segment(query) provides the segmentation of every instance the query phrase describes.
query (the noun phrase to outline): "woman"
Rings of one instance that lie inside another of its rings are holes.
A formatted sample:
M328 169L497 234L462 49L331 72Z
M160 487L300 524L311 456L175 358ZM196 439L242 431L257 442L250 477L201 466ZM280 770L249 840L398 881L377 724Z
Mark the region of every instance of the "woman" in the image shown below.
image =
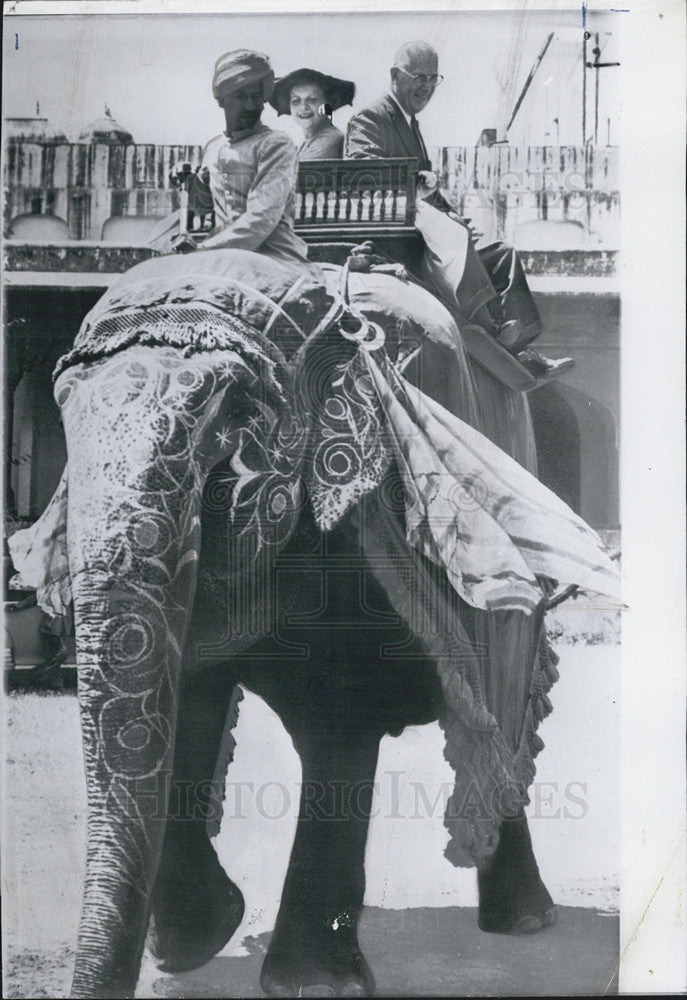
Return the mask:
M328 159L338 159L343 157L344 134L333 125L329 116L332 112L347 104L351 105L355 92L354 83L333 77L308 68L301 68L276 81L270 102L279 115L290 114L304 132L304 140L298 151L300 160Z

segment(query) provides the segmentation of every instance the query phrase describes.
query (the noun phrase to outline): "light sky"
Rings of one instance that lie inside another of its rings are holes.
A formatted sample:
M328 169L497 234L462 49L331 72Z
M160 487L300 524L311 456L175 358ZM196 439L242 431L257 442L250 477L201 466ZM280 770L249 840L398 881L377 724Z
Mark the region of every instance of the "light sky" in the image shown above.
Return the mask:
M17 16L6 18L3 39L3 116L33 115L39 100L41 112L73 142L88 123L103 114L105 103L137 142L202 144L223 128L223 118L210 92L214 62L224 51L245 46L268 53L278 76L303 65L356 81L355 111L384 94L395 50L407 40L424 39L437 49L445 79L420 119L428 146L475 144L483 128L505 126L526 78L551 31L556 34L509 136L512 142L577 144L581 142L582 46L581 14L569 12L460 12L407 13L92 15ZM617 40L622 14L587 14L587 27L600 35L604 59L617 58ZM601 143L607 141L607 119L615 120L620 71L608 68L600 74ZM588 73L588 121L593 122L594 72ZM335 114L334 122L343 128L352 110L346 107ZM279 127L297 137L288 116L280 118ZM267 108L262 120L276 126L276 113Z

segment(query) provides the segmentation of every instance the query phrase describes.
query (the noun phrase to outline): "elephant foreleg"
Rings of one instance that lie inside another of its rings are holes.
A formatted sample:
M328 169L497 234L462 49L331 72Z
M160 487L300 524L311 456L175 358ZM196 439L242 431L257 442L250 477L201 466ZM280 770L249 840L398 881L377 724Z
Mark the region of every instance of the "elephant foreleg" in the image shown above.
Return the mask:
M333 996L370 996L374 991L374 979L358 944L357 927L365 890L364 858L381 733L364 732L364 725L351 719L348 723L325 731L291 733L303 763L303 782L298 823L276 925L262 970L261 985L268 996L298 996L306 989L327 988Z
M224 872L208 836L207 823L219 806L218 791L213 780L235 678L224 669L215 668L186 679L181 685L174 767L162 855L151 897L151 922L148 944L159 968L172 972L187 970L203 964L219 951L232 936L243 919L244 902L241 892Z

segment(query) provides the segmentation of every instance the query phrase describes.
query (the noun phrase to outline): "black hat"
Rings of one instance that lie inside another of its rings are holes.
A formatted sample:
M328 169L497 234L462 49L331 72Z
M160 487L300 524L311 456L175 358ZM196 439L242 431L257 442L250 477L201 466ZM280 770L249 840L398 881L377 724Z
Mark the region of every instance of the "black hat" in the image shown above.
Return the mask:
M279 115L290 114L290 94L293 87L303 83L315 83L323 89L325 103L330 104L333 111L343 106L352 104L355 93L355 84L308 68L302 68L292 72L276 81L272 95L269 100Z

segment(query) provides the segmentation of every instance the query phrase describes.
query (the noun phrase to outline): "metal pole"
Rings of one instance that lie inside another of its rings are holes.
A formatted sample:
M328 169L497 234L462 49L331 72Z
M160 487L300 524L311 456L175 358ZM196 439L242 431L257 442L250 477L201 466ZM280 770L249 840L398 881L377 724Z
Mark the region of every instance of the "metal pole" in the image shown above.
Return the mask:
M521 105L528 91L534 77L547 51L554 36L554 31L549 35L543 48L529 74L511 115L511 117L505 131L506 135L510 129Z
M582 146L584 147L586 143L586 79L587 57L587 34L586 30L583 35L582 70L583 70L582 77Z
M599 106L599 68L597 65L595 76L595 114L594 137L595 145L598 145L598 128ZM599 35L597 31L595 38L596 44L593 51L595 58L595 62L598 63L600 58L601 51L599 45Z

